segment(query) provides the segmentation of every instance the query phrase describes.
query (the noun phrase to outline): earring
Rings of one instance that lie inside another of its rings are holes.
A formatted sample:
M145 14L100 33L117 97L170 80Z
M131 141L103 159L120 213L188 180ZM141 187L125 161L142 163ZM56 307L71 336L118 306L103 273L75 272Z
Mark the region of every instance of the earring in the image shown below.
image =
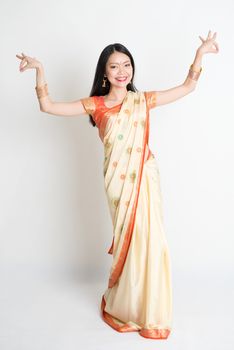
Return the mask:
M105 89L107 80L106 78L105 81L103 77L103 81L102 87L104 87Z

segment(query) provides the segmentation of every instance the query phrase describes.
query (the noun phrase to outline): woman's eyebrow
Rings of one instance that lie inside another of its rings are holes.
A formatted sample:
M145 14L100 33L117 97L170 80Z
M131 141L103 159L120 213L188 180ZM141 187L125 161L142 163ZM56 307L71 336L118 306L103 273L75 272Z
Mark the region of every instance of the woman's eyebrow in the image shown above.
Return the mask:
M108 63L111 64L120 64L117 62L110 62L112 63ZM124 62L123 63L131 62L129 60Z

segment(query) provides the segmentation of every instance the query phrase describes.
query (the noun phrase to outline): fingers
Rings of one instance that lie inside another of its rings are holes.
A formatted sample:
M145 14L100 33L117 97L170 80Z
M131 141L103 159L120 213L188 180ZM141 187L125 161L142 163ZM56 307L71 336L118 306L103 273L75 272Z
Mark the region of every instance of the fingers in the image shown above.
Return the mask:
M16 54L16 58L17 57L21 59L25 58L26 57L22 52L22 55Z
M206 39L207 40L203 39L200 35L199 37L202 41L203 43L209 40L213 41L213 44L215 44L215 40L217 35L217 32L214 33L212 37L211 36L211 32L209 29L208 35Z
M213 43L216 49L216 50L213 51L217 53L218 51L219 53L219 47L217 43L218 42L215 42Z
M21 55L17 54L16 57L19 57L17 58L21 59L20 65L19 68L20 71L24 71L25 70L27 65L26 64L24 68L23 66L24 64L27 60L27 57L22 51Z
M20 64L20 69L19 67L20 71L25 71L23 70L27 69L27 64L24 66L24 62L25 63L28 63L26 58L27 57L23 58Z
M217 33L217 32L214 33L212 37L211 30L209 30L206 40L212 39L212 40L216 39ZM199 37L204 43L205 40L200 36Z
M210 39L211 37L211 30L209 30L207 37L207 39Z
M207 39L212 39L213 41L216 37L217 36L217 32L214 33L212 37L211 32L211 30L209 30L208 34Z
M215 39L217 35L217 32L215 32L212 39Z
M211 39L211 31L210 29L207 36L207 40Z
M21 61L19 67L20 72L22 72L29 68L30 68L31 60L32 59L28 56L26 56L22 51L21 55L17 54L16 55L17 58L21 59ZM36 57L32 58L35 59L35 58Z
M21 59L28 57L23 53L20 54L22 55L16 54L16 58L17 57Z
M23 58L20 64L20 69L21 69L26 61L26 60L27 59Z
M215 41L217 34L217 32L216 32L212 35L214 36L210 39L213 41L213 45L215 46L215 50L214 48L212 52L218 53L219 51L219 47L216 41Z
M16 54L16 57L20 59L21 59L20 66L19 64L19 69L21 72L27 69L31 68L35 68L36 66L36 57L33 57L27 56L22 52L20 56L20 54Z
M18 54L15 56L19 58L19 59L23 59L24 57Z

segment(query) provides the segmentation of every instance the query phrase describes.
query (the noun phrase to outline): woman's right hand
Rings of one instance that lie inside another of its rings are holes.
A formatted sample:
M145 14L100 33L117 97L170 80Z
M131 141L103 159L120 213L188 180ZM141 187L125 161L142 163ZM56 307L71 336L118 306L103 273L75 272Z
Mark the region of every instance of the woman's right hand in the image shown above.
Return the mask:
M22 72L26 70L27 69L37 69L42 67L41 61L40 63L35 57L26 56L23 52L22 55L16 55L17 58L21 59L20 66L19 65L19 70ZM23 64L28 63L25 65Z

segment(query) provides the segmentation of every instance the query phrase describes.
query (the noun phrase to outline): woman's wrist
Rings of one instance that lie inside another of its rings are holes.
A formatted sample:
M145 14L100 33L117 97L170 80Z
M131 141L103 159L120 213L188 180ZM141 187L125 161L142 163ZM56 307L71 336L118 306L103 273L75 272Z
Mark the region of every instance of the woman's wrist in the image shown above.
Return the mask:
M190 67L190 69L193 69L191 70L198 73L201 72L202 68L201 66L202 62L202 59L203 55L199 49L196 52L196 54L193 62Z
M46 81L45 78L44 69L42 65L43 64L39 64L36 68L36 85L37 87L41 87L41 86L45 85Z
M203 53L201 49L199 47L196 52L196 56L201 59L203 57Z
M36 68L37 71L43 71L44 69L42 64L40 62Z

